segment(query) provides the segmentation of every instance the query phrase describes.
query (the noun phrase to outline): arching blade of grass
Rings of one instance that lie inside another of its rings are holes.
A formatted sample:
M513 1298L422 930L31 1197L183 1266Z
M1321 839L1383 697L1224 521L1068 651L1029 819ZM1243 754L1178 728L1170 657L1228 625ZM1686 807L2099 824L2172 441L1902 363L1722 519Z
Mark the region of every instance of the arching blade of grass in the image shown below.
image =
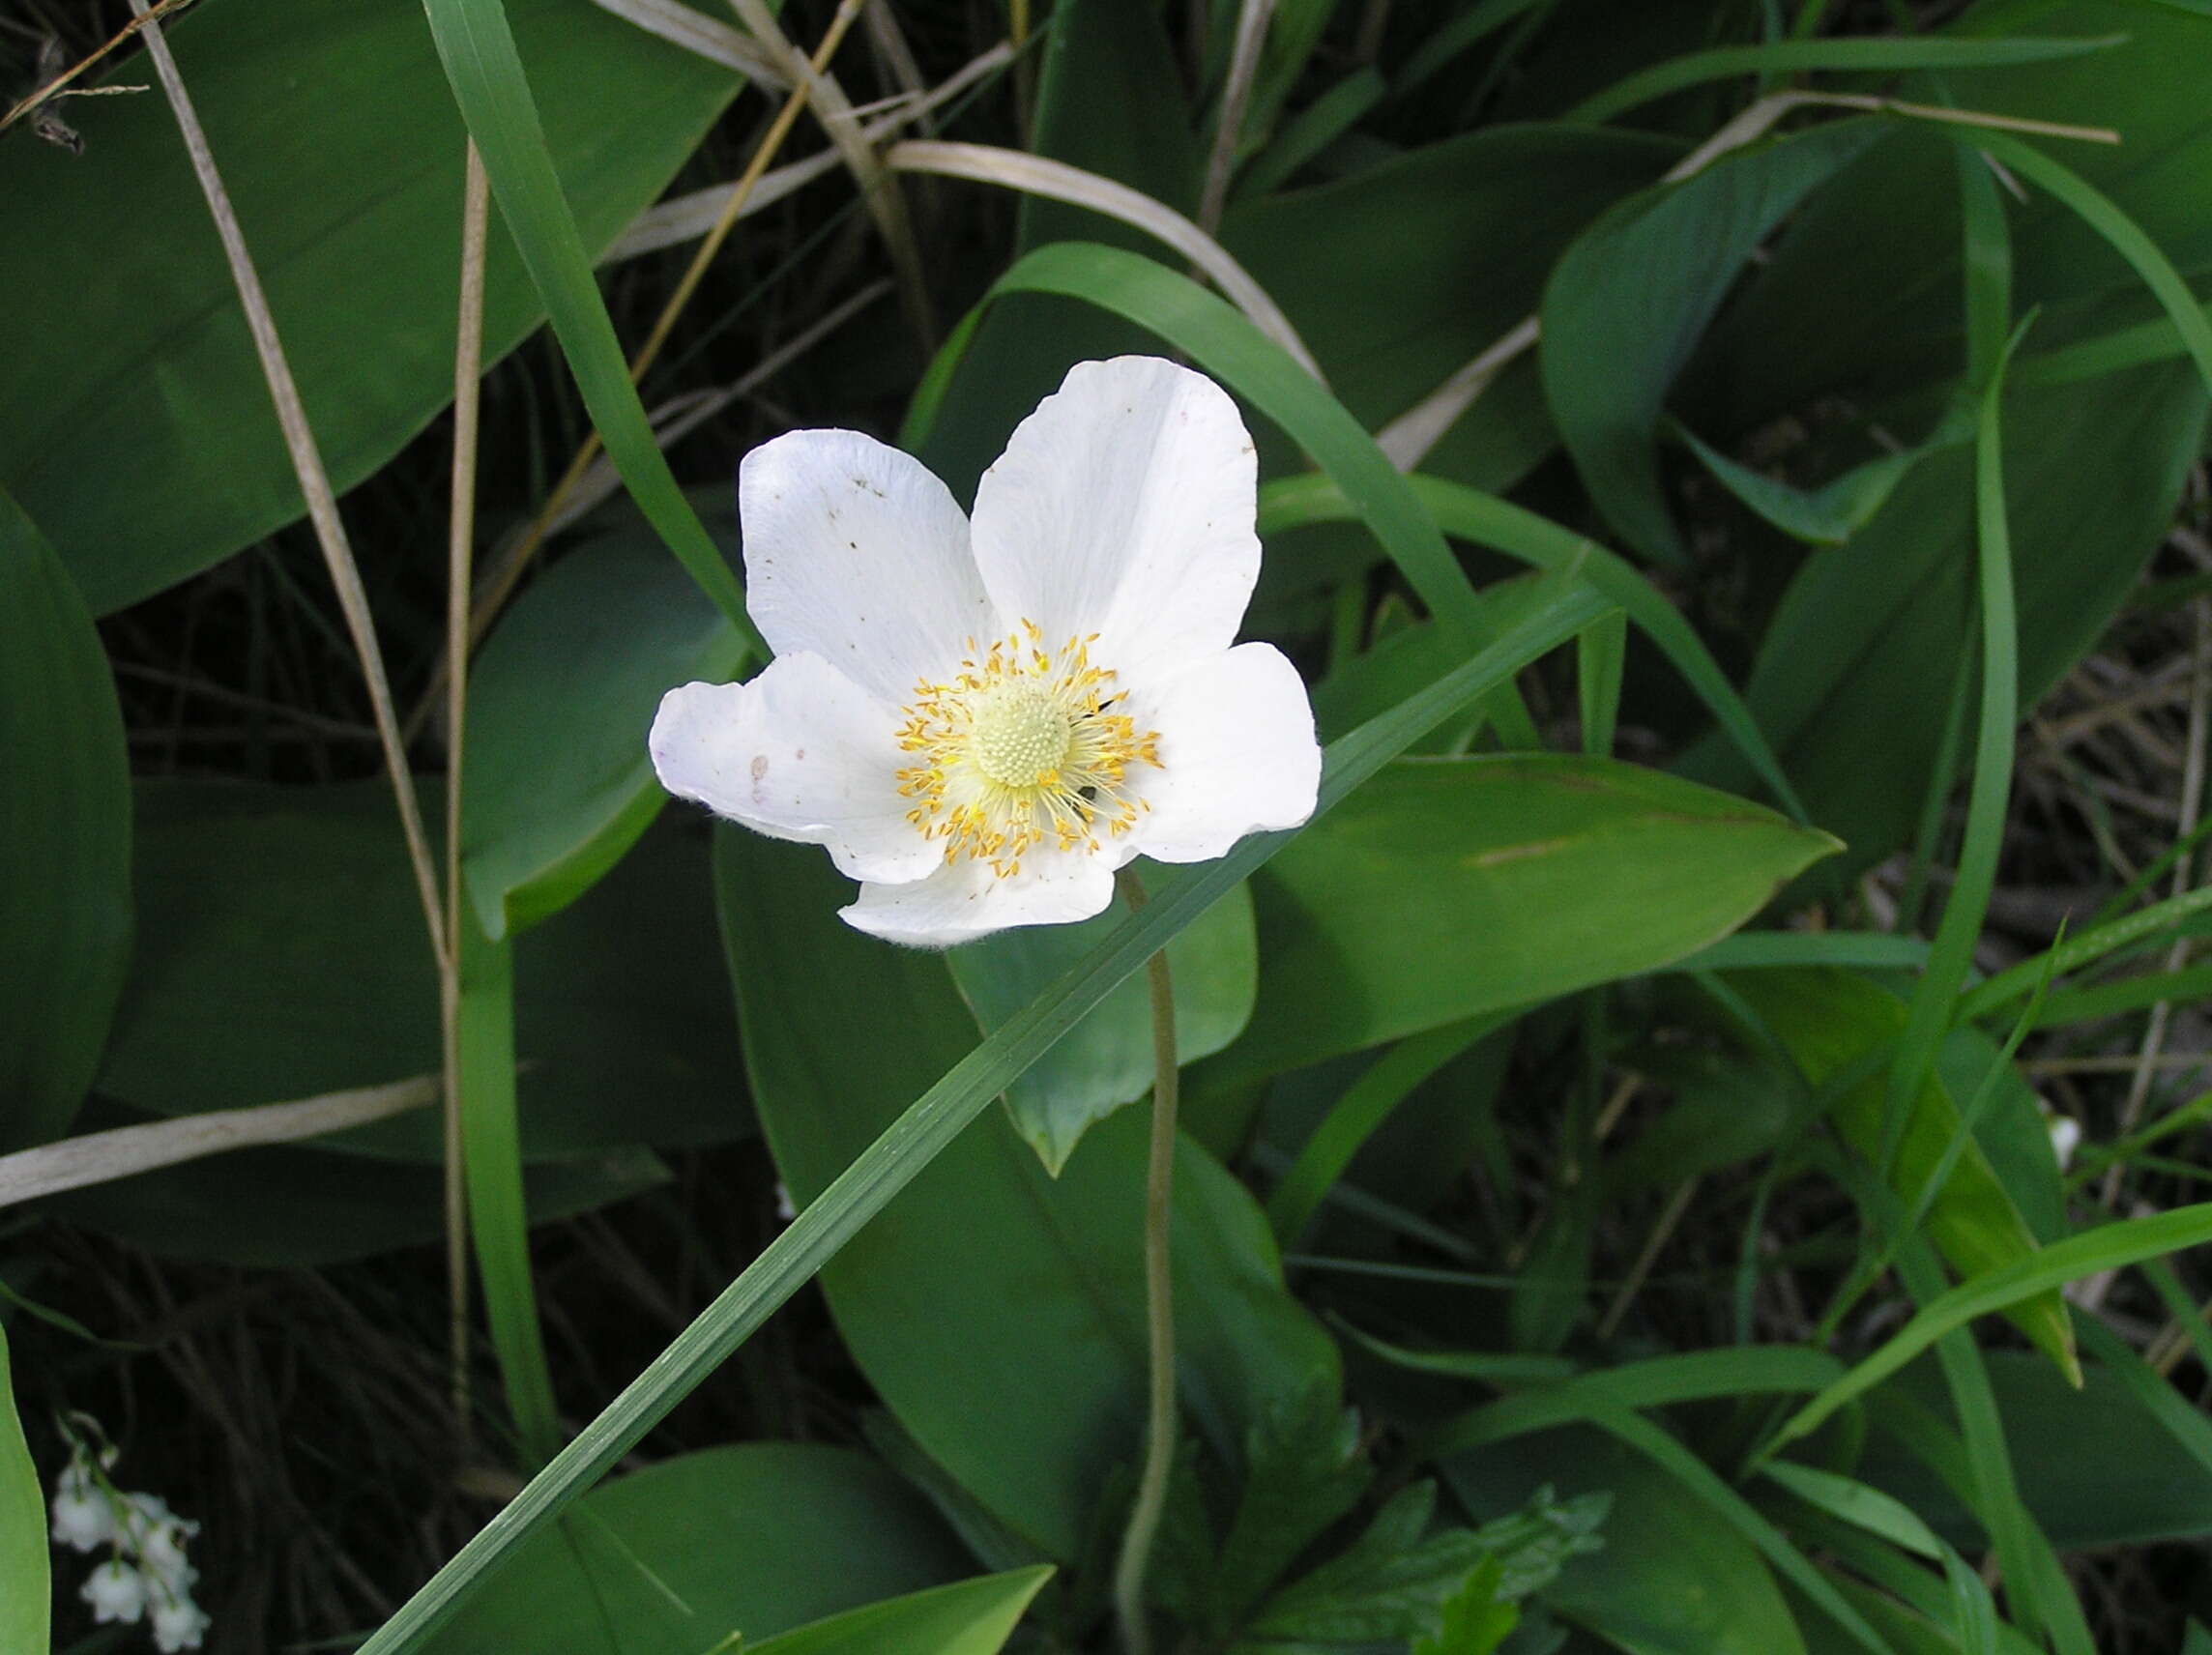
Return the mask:
M2021 37L1984 40L1928 37L1799 40L1719 47L1685 55L1638 72L1569 109L1560 119L1569 123L1597 124L1688 87L1727 78L1821 71L1842 73L1984 68L2050 61L2106 50L2125 37L2077 39Z
M494 943L484 938L472 906L457 903L458 997L456 1032L460 1103L469 1221L492 1340L524 1466L533 1471L545 1464L559 1446L558 1419L531 1269L516 1101L512 938Z
M2003 479L2000 411L2005 364L2025 328L1998 341L2009 295L2009 256L2002 248L2003 230L1988 177L1977 167L1961 166L1965 208L1968 328L1980 339L1969 354L1985 370L1976 441L1975 477L1982 668L1975 753L1965 828L1955 881L1890 1066L1875 1166L1878 1179L1889 1182L1917 1097L1932 1072L1978 939L1994 881L2011 791L2019 688L2018 627Z
M2212 1204L2198 1204L2147 1217L2106 1225L2050 1245L2013 1264L1990 1271L1931 1300L1889 1342L1819 1394L1782 1426L1767 1453L1811 1433L1842 1407L1889 1378L1949 1332L1986 1315L2087 1275L2133 1264L2212 1240Z
M2062 975L2183 922L2212 907L2212 886L2205 886L2087 931L2007 969L1963 994L1955 1004L1954 1021L1975 1020L1992 1014L2033 990L2048 969L2052 976Z
M1466 485L1416 473L1404 479L1443 532L1493 548L1540 568L1552 569L1578 563L1586 581L1621 609L1668 657L1790 816L1803 824L1807 814L1755 719L1701 638L1677 609L1628 562L1595 542L1525 508ZM1307 476L1268 482L1261 491L1260 525L1263 536L1312 523L1353 520L1359 511L1332 477Z
M457 103L480 151L500 210L536 285L598 434L639 507L669 547L760 658L768 654L751 626L738 581L678 486L652 432L554 166L501 0L425 0L430 24Z
M843 1173L685 1330L377 1633L362 1646L362 1655L392 1655L414 1647L451 1613L475 1582L607 1470L800 1287L1017 1076L1127 976L1231 887L1267 860L1293 834L1247 837L1233 853L1172 883L1028 1007L1000 1028L919 1099ZM1416 695L1334 742L1326 751L1318 811L1325 811L1429 729L1587 625L1608 607L1569 572L1498 641Z
M1970 135L1959 134L1960 141L1985 151L2050 192L2087 223L2133 267L2163 306L2208 386L2212 386L2212 323L2187 283L2158 245L2114 202L2070 168L2024 140L1999 131L1976 131Z

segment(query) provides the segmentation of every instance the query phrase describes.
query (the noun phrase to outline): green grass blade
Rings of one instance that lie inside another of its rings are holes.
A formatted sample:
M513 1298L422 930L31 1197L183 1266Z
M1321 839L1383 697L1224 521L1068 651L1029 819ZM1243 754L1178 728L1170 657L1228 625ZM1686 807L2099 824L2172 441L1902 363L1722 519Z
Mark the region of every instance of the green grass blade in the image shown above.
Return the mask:
M2133 267L2163 306L2208 387L2212 387L2212 322L2164 251L2121 208L2074 171L2028 143L2005 132L1979 130L1958 140L1987 151L2010 168L2040 186L2080 217Z
M1985 1364L1969 1331L1959 1327L1936 1341L1936 1350L1960 1424L1973 1497L1970 1504L1992 1538L2005 1581L2013 1619L2033 1640L2048 1631L2063 1655L2094 1655L2083 1630L2077 1640L2065 1609L2072 1595L2062 1587L2054 1594L2049 1583L2051 1549L2020 1495L2002 1421ZM1915 1296L1925 1301L1940 1293L1942 1276L1930 1249L1916 1242L1901 1258L1901 1272Z
M1395 90L1401 95L1427 80L1461 54L1540 4L1543 0L1479 0L1435 32L1404 62L1395 78Z
M2036 63L2090 54L2119 44L2125 36L2075 39L2021 37L1983 40L1927 37L1802 40L1719 47L1688 54L1637 72L1568 110L1560 119L1567 123L1600 125L1627 111L1690 87L1721 79L1814 72L1851 73L1986 68Z
M1341 403L1231 305L1168 267L1123 249L1084 243L1057 243L1038 248L1020 260L993 284L992 296L1012 292L1049 293L1083 301L1135 321L1177 348L1281 426L1335 482L1441 627L1470 647L1487 642L1491 633L1475 592L1422 501ZM1508 687L1488 708L1507 747L1533 748L1540 744L1526 710Z
M2127 1266L2212 1240L2212 1204L2199 1204L2146 1217L2107 1225L2049 1245L2012 1264L1989 1271L1932 1299L1886 1344L1816 1397L1782 1426L1768 1451L1810 1434L1837 1410L1892 1376L1947 1333L1979 1318L2098 1271Z
M1466 485L1415 473L1406 480L1444 533L1494 548L1532 566L1549 569L1579 563L1585 579L1614 602L1657 646L1700 698L1792 819L1805 824L1806 812L1752 714L1702 640L1680 612L1625 559L1534 512ZM1357 513L1331 478L1310 475L1269 482L1261 491L1260 526L1263 536L1312 523L1352 520Z
M458 1074L469 1224L485 1303L486 1315L523 1465L534 1472L551 1459L561 1446L556 1408L531 1269L517 1114L512 939L493 943L484 937L472 905L456 904L459 992L457 1011Z
M1602 1421L1606 1409L1639 1409L1732 1397L1815 1392L1838 1382L1843 1376L1834 1356L1798 1346L1751 1346L1692 1351L1583 1373L1560 1382L1526 1390L1457 1415L1424 1435L1420 1444L1423 1458L1437 1458L1562 1425ZM1449 1355L1406 1350L1363 1337L1366 1348L1395 1364L1423 1371L1448 1372Z
M1266 1215L1279 1246L1287 1251L1296 1243L1328 1192L1342 1176L1360 1147L1414 1089L1477 1041L1511 1019L1512 1013L1490 1013L1470 1018L1405 1038L1362 1073L1344 1092L1305 1144L1266 1203Z
M1963 1022L1988 1016L2032 991L2047 970L2054 976L2065 974L2121 948L2139 943L2212 908L2212 886L2203 886L2090 930L2009 968L1969 990L1957 1001L1954 1020Z
M0 1328L0 1648L29 1652L47 1650L51 1595L44 1495L17 1416L4 1328Z
M1888 1183L1913 1103L1933 1067L1979 936L1996 872L2012 781L2019 683L2018 628L2009 531L2004 497L2000 406L2004 362L2021 337L2016 332L2009 341L1989 351L1990 376L1982 391L1976 440L1976 503L1982 667L1979 719L1965 829L1956 877L1890 1070L1876 1171ZM1968 206L1968 325L1986 333L2002 322L2000 283L1990 279L1994 256L1973 247L1989 223ZM1963 171L1962 176L1986 188L1987 180Z
M1917 939L1880 933L1761 931L1741 933L1724 940L1668 969L1690 973L1820 966L1864 970L1917 970L1925 965L1928 945Z
M501 213L537 288L600 439L644 515L760 660L769 654L746 616L742 590L728 565L682 493L653 434L555 169L502 0L424 0L433 35L464 121L479 147Z
M800 1287L1020 1074L1112 990L1232 886L1266 861L1293 834L1249 836L1229 856L1177 880L933 1086L811 1204L698 1318L479 1533L362 1646L361 1655L391 1655L415 1647L451 1614L476 1581L605 1472ZM1326 810L1429 729L1578 632L1607 608L1603 600L1567 577L1495 643L1414 696L1338 740L1326 752L1318 812Z
M1610 757L1615 739L1623 685L1626 649L1626 616L1617 612L1597 622L1578 639L1577 657L1578 704L1584 751L1591 756Z
M1659 1466L1759 1551L1770 1565L1824 1612L1860 1647L1884 1655L1893 1655L1893 1646L1848 1603L1830 1580L1786 1535L1707 1465L1662 1427L1625 1408L1609 1408L1593 1415L1593 1422Z

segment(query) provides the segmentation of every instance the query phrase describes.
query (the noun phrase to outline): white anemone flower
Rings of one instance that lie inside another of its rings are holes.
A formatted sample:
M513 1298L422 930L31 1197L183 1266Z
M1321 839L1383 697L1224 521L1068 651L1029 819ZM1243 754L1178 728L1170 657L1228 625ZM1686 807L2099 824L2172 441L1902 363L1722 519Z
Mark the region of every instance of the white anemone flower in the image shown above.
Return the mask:
M1299 826L1314 810L1321 764L1310 706L1295 669L1269 645L1234 642L1258 573L1255 450L1232 399L1207 377L1155 358L1080 363L1022 424L979 484L972 521L940 480L909 455L852 431L794 431L748 453L738 485L750 614L776 658L746 684L688 683L663 698L649 745L668 790L772 837L820 844L861 889L842 918L895 943L942 948L1008 927L1085 920L1109 906L1115 870L1140 854L1169 863L1217 858L1246 833Z

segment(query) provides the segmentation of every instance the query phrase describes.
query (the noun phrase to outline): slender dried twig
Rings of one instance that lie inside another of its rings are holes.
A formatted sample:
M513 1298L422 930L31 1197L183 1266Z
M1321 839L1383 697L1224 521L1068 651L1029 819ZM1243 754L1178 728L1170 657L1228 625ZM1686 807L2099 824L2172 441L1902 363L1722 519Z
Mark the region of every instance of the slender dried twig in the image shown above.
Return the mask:
M467 664L479 437L483 312L489 204L488 178L473 138L466 150L454 366L454 432L449 508L446 884L447 933L451 942L440 974L444 1089L443 1184L447 1249L451 1394L456 1430L465 1434L471 1414L468 1354L469 1256L459 1040L461 926L466 923L461 865Z
M1235 165L1245 114L1255 85L1266 33L1275 9L1275 0L1241 0L1231 56L1217 106L1216 126L1198 208L1197 222L1209 235L1218 229Z
M601 263L611 264L702 237L718 222L737 189L724 183L665 200L640 214L608 249ZM904 127L923 121L930 113L1013 61L1013 47L1004 41L975 57L942 83L917 98L900 98L861 129L869 143L880 143ZM765 173L739 206L739 219L750 217L840 165L838 153L832 148Z
M366 596L321 457L245 239L201 126L160 29L145 0L131 0L160 83L175 115L221 241L303 496L361 664L398 808L434 956L443 969L449 950L433 864Z
M0 1157L0 1207L108 1181L238 1148L293 1142L343 1130L428 1105L440 1095L437 1076L425 1075L381 1086L337 1091L299 1101L204 1113L73 1137Z
M2208 718L2212 718L2212 601L2199 596L2193 605L2196 629L2187 741L2176 836L2185 840L2197 827L2205 775ZM2152 1007L2117 1128L2121 1138L2137 1129L2161 1061L2172 1002L2162 1000ZM2191 888L2195 857L2185 854L2175 861L2170 895L2178 898ZM2116 1160L2107 1173L2100 1193L2108 1206L2116 1199L2125 1171L2125 1162ZM2191 939L2182 935L2169 945L2164 969L2170 973L2188 963Z
M788 89L790 80L760 44L744 33L707 16L678 0L594 0L601 9L691 52L734 70L769 92Z
M893 146L884 158L892 170L925 172L1001 185L1091 209L1141 228L1184 256L1213 281L1230 301L1319 381L1324 378L1319 365L1289 320L1263 288L1209 234L1155 198L1118 182L1044 157L992 146L936 140L907 140Z
M81 75L150 24L169 15L189 4L191 0L158 0L150 7L133 7L140 14L99 47L70 68L38 87L12 105L0 118L0 131L4 131L65 91Z
M865 208L876 223L900 282L901 299L911 325L925 354L935 349L936 329L921 256L903 196L864 134L855 109L827 66L845 31L863 10L865 0L842 0L819 49L811 61L791 43L764 0L729 0L743 22L803 93L823 131L852 173Z

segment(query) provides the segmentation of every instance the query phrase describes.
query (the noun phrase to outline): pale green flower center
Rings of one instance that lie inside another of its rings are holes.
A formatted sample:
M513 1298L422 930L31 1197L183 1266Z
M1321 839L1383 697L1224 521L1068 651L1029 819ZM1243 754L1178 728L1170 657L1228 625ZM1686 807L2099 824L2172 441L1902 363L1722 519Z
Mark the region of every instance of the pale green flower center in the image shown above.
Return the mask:
M1074 740L1067 709L1049 687L1033 680L1015 679L973 696L970 740L975 768L992 782L1010 789L1029 789L1051 781L1065 763Z
M947 682L920 682L898 734L899 745L918 762L896 772L901 795L917 802L907 818L926 838L944 841L946 861L984 860L1003 878L1018 872L1024 853L1043 842L1055 843L1062 852L1095 852L1101 825L1111 837L1127 833L1147 805L1127 794L1128 770L1139 763L1158 768L1157 732L1140 732L1124 711L1113 671L1091 664L1088 639L1070 638L1055 654L1043 652L1038 627L1025 621L1023 630L970 653Z

